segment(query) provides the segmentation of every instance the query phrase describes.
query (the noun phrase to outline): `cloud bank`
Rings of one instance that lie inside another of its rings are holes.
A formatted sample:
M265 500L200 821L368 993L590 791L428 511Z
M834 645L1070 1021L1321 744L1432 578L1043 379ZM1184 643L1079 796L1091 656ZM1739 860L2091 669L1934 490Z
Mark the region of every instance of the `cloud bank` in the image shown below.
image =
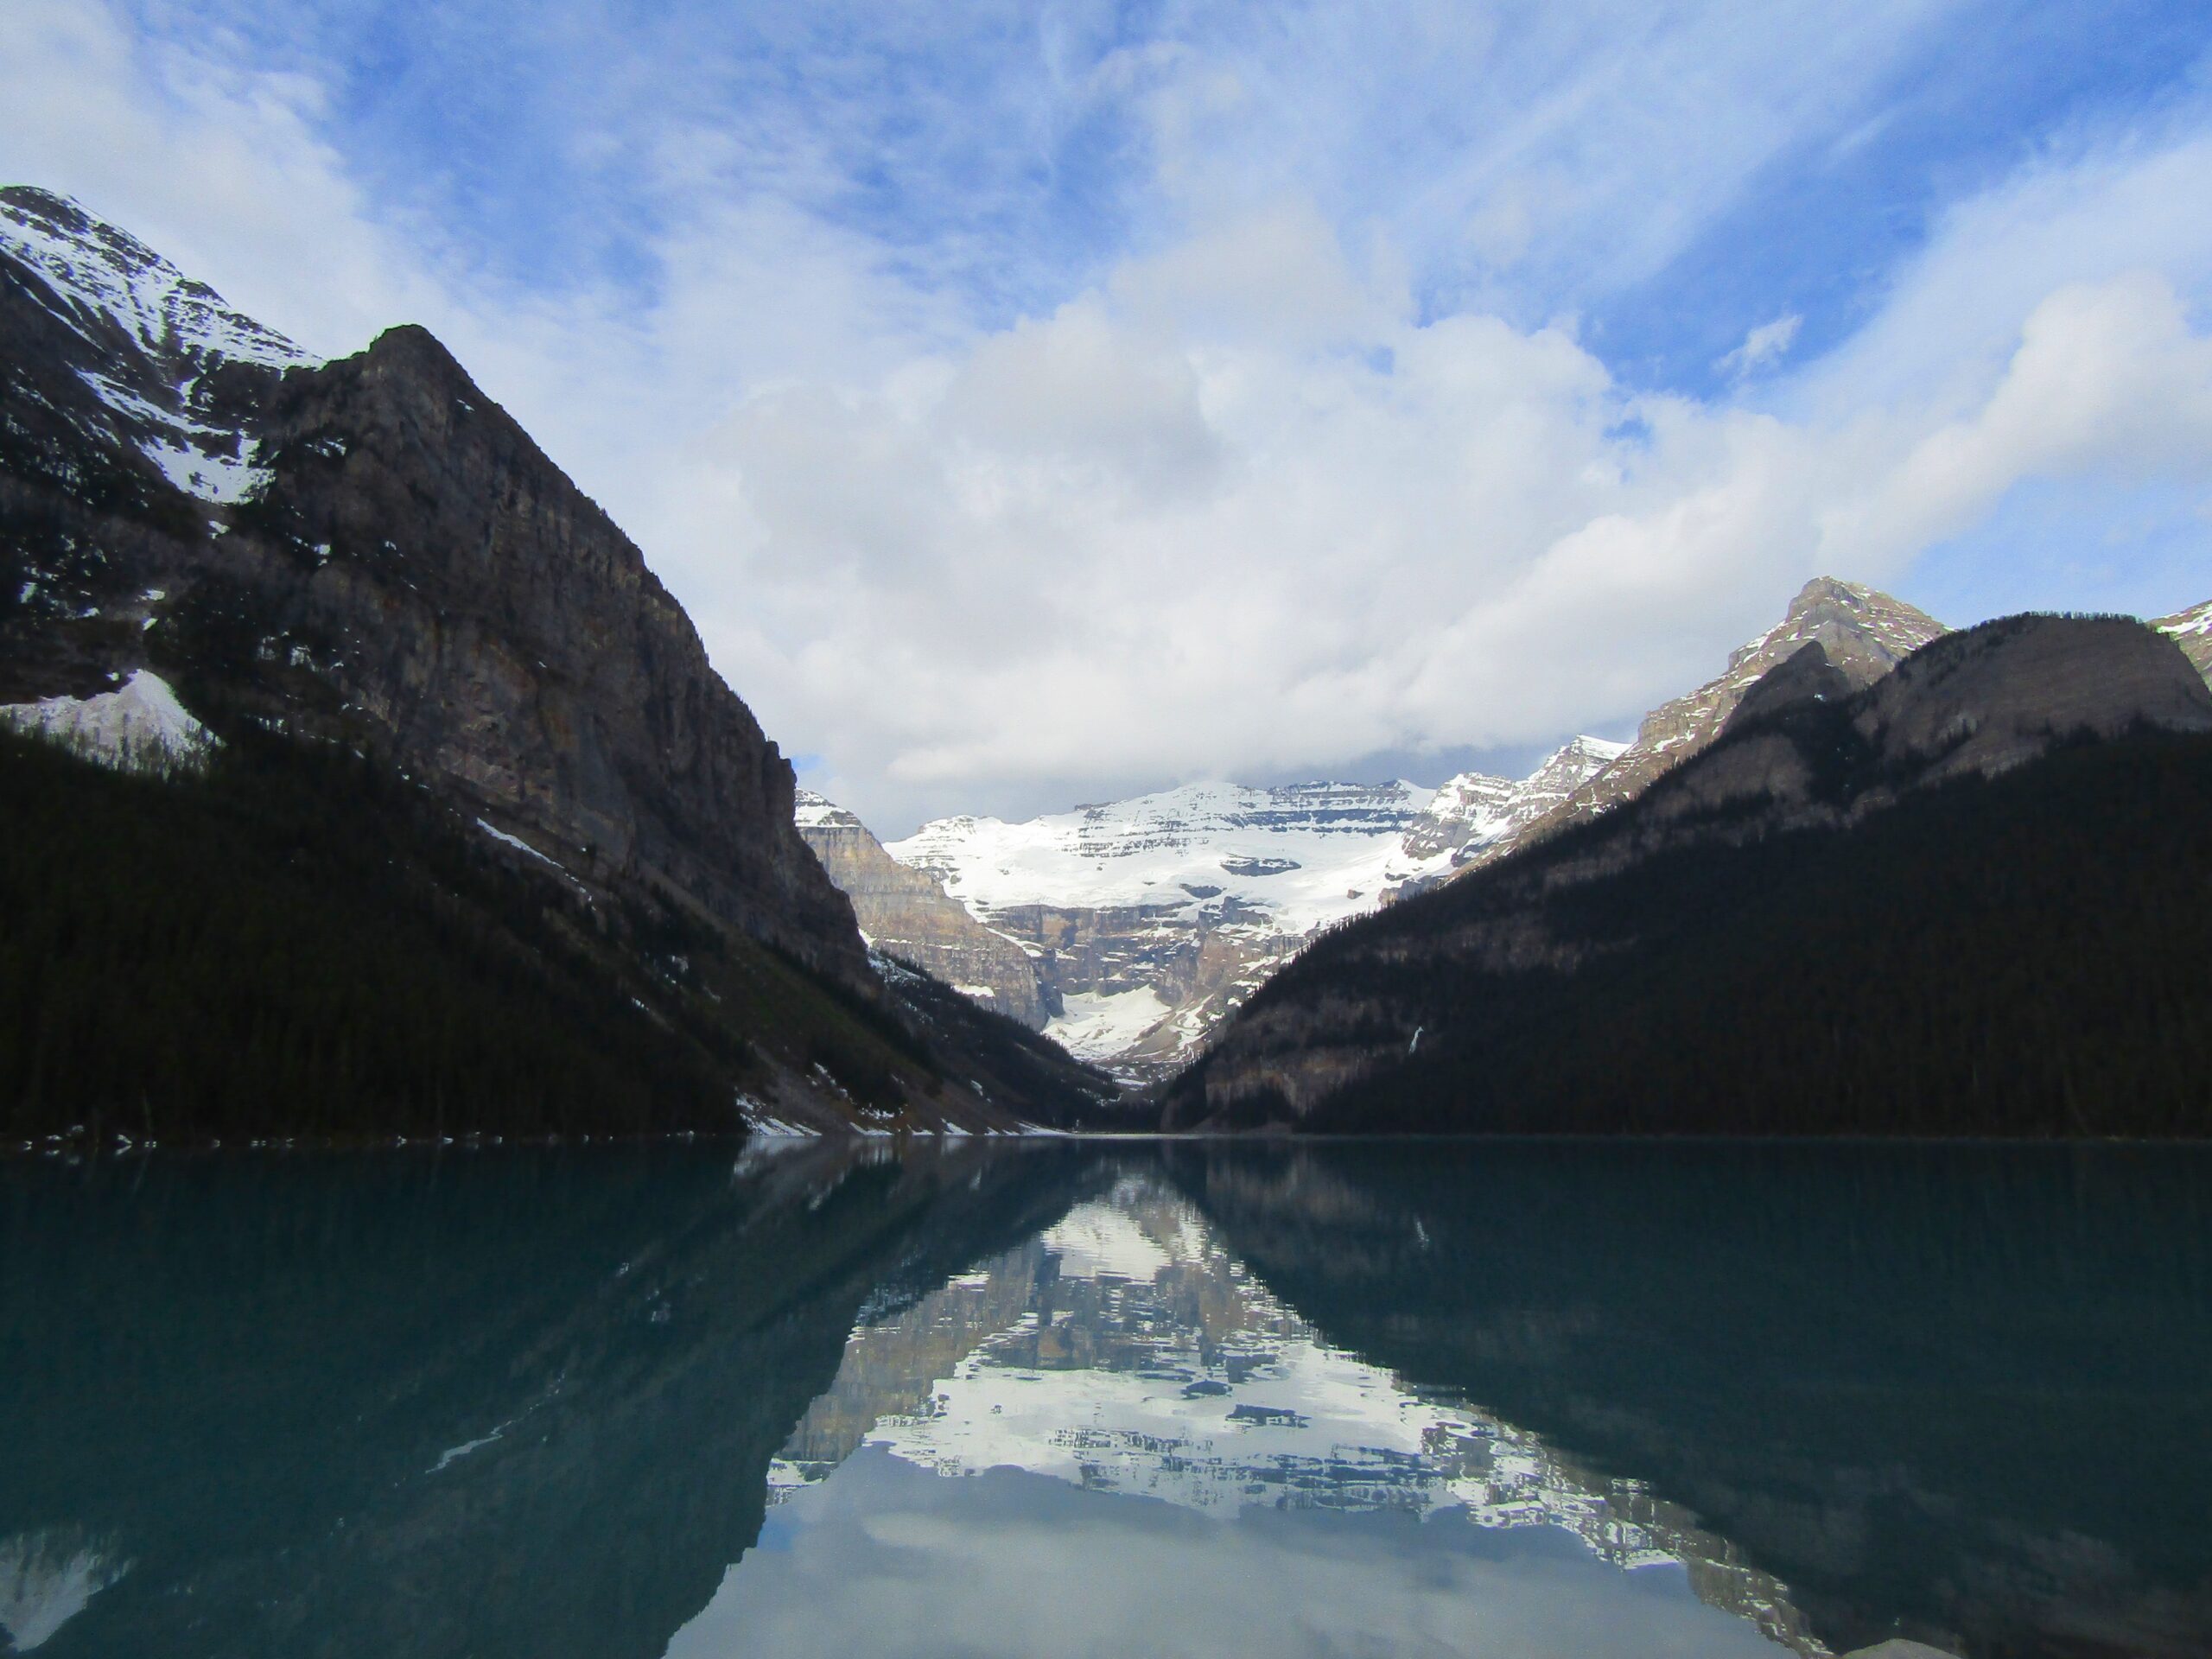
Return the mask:
M1143 35L1105 9L1009 10L956 76L927 35L847 46L804 16L766 11L718 63L746 72L734 103L635 41L560 130L582 232L550 230L532 266L429 182L395 185L347 66L242 12L213 34L92 5L26 0L0 18L0 172L70 191L316 350L350 351L391 321L427 322L632 533L699 623L716 664L789 750L822 758L810 780L891 834L945 810L1027 812L1198 777L1338 772L1375 755L1523 746L1625 722L1710 671L1814 573L1900 585L2035 486L2212 501L2212 221L2183 205L2212 199L2212 105L2196 87L2096 109L1949 198L1868 275L1843 322L1774 280L1745 296L1706 383L1656 381L1607 348L1611 302L1680 270L1686 309L1711 290L1694 273L1734 250L1728 217L1785 168L1818 170L1881 124L1899 67L1961 9L1897 4L1839 31L1808 7L1747 43L1718 6L1624 33L1604 7L1391 13L1362 35L1338 12L1203 12ZM2075 602L2171 606L2206 595L2128 584L2122 577ZM1985 549L1993 593L2011 549Z

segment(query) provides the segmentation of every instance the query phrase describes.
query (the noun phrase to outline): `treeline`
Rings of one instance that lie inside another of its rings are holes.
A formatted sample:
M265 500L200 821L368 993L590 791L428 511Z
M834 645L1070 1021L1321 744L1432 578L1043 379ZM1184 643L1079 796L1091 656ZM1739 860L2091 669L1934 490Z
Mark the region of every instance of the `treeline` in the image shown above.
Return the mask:
M1332 1020L1322 1041L1401 1044L1419 1026L1419 1050L1343 1088L1305 1121L1314 1130L2196 1136L2212 1133L2212 738L2150 735L2073 746L1992 781L1969 779L1912 796L1848 831L1778 833L1745 846L1675 850L1608 877L1529 895L1529 874L1581 845L1580 835L1370 919L1304 957L1257 997L1368 1009L1365 1026ZM1453 957L1452 936L1517 910L1576 960L1573 967L1484 972ZM1253 1096L1237 1108L1241 1120L1291 1117L1285 1102Z
M255 736L235 734L204 779L162 779L111 772L12 734L0 734L0 1130L20 1140L84 1126L88 1135L153 1139L635 1131L733 1127L731 1076L746 1058L741 1040L645 1013L592 937L583 900L548 892L553 879L519 874L421 791L352 753Z

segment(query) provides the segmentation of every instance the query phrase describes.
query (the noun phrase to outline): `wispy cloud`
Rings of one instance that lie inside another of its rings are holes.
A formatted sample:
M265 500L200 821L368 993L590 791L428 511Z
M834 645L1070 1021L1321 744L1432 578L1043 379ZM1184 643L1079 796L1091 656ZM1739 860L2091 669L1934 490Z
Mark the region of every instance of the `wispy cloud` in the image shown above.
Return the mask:
M1716 360L1715 368L1732 380L1739 381L1783 357L1796 340L1803 325L1802 315L1792 313L1750 329L1741 345Z

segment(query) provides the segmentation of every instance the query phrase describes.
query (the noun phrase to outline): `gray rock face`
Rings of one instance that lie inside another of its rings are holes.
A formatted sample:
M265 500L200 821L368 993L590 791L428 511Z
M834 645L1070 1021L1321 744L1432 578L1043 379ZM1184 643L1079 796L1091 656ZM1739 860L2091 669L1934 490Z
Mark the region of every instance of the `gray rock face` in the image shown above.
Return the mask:
M694 628L631 543L423 329L395 328L359 356L319 365L124 234L44 192L0 191L0 703L102 690L145 666L181 684L207 681L264 723L333 741L367 742L588 885L671 902L769 944L868 995L876 989L849 908L791 827L791 769L708 663Z
M861 931L875 950L913 964L986 1006L1042 1032L1051 1014L1035 964L1020 944L976 921L946 893L937 878L893 860L855 814L804 788L798 792L797 820L799 832L833 881L851 900Z
M388 734L403 764L435 772L577 874L665 893L860 987L873 985L849 908L792 827L792 769L708 662L694 626L631 543L423 329L392 329L363 354L286 377L260 429L259 452L271 480L221 543L224 554L274 601L280 625L321 678Z
M1643 792L1656 779L1710 746L1721 734L1738 703L1758 681L1812 643L1821 645L1826 664L1851 690L1872 683L1915 651L1946 632L1944 626L1904 602L1858 584L1822 577L1810 582L1796 595L1782 623L1733 653L1724 673L1694 690L1662 705L1643 719L1634 742L1607 766L1527 830L1523 842L1592 817ZM1505 850L1467 861L1470 868L1493 861Z

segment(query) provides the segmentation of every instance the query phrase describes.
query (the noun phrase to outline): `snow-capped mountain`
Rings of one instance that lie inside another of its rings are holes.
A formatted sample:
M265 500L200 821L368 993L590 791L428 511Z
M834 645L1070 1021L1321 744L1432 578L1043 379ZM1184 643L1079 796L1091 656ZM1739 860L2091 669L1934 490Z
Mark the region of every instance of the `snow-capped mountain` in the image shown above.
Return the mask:
M130 445L146 456L176 488L212 504L238 504L265 486L270 474L257 463L247 416L273 375L319 362L275 331L232 309L213 289L193 279L127 232L93 218L72 201L28 187L0 188L0 251L42 280L25 291L92 347L97 365L75 371L92 398L65 414L88 440Z
M1054 1015L1047 1032L1077 1053L1139 1078L1171 1071L1316 931L1504 856L1529 841L1622 804L1713 741L1747 691L1770 671L1813 642L1852 686L1866 686L1946 629L1918 609L1861 585L1821 577L1806 584L1777 625L1732 653L1722 675L1647 715L1630 745L1579 736L1520 780L1466 772L1433 790L1402 782L1375 786L1314 784L1267 790L1207 783L1013 823L971 816L937 820L885 849L896 860L936 876L975 918L1028 949ZM2195 612L2159 625L2185 635Z
M969 816L935 820L885 850L902 863L932 875L979 922L1028 950L1055 1015L1046 1030L1071 1051L1140 1077L1172 1068L1315 931L1376 908L1406 889L1442 878L1473 849L1506 846L1619 751L1619 745L1576 738L1522 780L1465 773L1436 790L1402 781L1375 785L1323 782L1263 788L1208 782L1016 823Z

